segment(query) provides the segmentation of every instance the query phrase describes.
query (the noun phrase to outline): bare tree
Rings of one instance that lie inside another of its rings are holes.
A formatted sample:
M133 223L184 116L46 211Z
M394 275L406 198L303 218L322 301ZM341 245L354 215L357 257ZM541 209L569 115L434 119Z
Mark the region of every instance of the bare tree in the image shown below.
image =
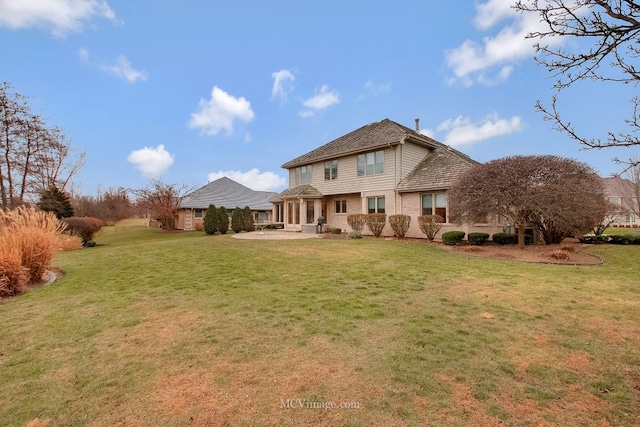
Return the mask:
M15 93L10 83L4 82L0 87L0 200L3 208L12 208L23 204L26 200L54 187L64 191L71 180L84 163L84 152L76 154L71 147L71 143L67 141L61 129L55 126L48 127L41 116L32 114L25 96Z
M546 243L557 243L567 236L584 234L601 221L602 207L606 202L602 182L593 169L587 165L571 159L548 155L506 157L473 167L459 177L449 193L449 204L452 221L460 223L481 223L492 217L505 218L518 226L518 244L523 248L525 241L524 232L525 226L531 226L540 233Z
M165 183L159 180L154 180L145 188L132 190L132 192L137 198L138 203L147 208L151 215L158 219L165 229L171 231L175 230L180 201L193 189L185 185L171 184Z
M560 91L580 81L606 81L627 84L637 84L640 80L640 71L636 67L637 58L640 54L640 2L625 0L521 0L516 3L515 9L522 12L539 14L546 29L530 33L527 37L540 40L535 46L537 52L536 61L545 67L557 79L554 88ZM640 140L636 132L640 129L640 98L636 96L631 97L632 111L629 118L624 121L631 129L625 133L608 132L606 139L588 138L578 133L569 121L565 120L557 110L557 94L552 97L551 107L544 107L539 100L536 104L536 109L543 113L545 119L553 122L555 127L588 148L625 147L640 145ZM556 37L577 38L592 43L584 50L575 52L544 42ZM623 162L614 157L614 161L629 165L638 164L638 160Z

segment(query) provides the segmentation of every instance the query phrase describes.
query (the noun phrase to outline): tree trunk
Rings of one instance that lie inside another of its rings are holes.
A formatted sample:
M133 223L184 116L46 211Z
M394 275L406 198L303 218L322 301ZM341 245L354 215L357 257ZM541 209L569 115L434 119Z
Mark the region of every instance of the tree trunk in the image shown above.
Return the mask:
M520 249L524 249L525 245L525 225L524 223L520 223L519 225L518 223L518 246Z

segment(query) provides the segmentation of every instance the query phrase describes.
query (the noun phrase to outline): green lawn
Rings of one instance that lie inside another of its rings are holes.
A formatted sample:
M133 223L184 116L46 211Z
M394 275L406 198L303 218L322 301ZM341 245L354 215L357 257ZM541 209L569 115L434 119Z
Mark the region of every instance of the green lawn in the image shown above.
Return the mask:
M105 229L97 239L98 247L58 254L55 264L67 274L54 284L0 303L0 425L23 426L32 419L50 420L49 426L320 425L539 426L640 425L640 247L598 245L588 249L605 260L602 266L582 267L519 263L467 257L421 243L377 239L262 241L241 240L195 232L169 234L128 224Z

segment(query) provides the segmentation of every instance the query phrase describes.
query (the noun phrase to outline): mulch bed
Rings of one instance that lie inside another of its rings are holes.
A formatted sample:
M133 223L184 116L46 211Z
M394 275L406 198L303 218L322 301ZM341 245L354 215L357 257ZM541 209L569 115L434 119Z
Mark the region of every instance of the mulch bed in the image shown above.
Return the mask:
M599 265L603 263L599 257L587 253L583 251L584 246L576 239L565 239L561 244L545 245L540 244L528 245L522 249L515 245L497 245L490 242L482 246L472 246L465 243L460 245L452 246L447 246L438 241L431 242L426 239L412 238L399 239L386 237L380 239L391 240L400 240L429 245L463 255L496 259L526 262L573 265ZM320 238L327 239L348 239L348 233L335 234L331 233L323 233ZM376 239L372 236L362 236L366 239Z

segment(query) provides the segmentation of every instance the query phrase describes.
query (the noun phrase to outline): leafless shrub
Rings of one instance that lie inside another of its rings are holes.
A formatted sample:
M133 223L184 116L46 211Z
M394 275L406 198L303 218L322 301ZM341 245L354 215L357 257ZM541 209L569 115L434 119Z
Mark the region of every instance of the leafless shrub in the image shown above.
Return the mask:
M410 215L399 214L389 215L389 223L393 230L396 237L400 238L404 238L404 237L408 231L410 225L411 219Z
M366 224L372 234L376 237L380 237L381 234L386 223L386 214L378 213L373 213L369 214L366 214Z
M440 230L444 221L443 217L439 215L422 215L418 217L418 223L421 230L426 236L428 240L433 241L435 237Z
M362 232L366 224L367 218L367 214L353 214L347 216L347 222L354 232Z

